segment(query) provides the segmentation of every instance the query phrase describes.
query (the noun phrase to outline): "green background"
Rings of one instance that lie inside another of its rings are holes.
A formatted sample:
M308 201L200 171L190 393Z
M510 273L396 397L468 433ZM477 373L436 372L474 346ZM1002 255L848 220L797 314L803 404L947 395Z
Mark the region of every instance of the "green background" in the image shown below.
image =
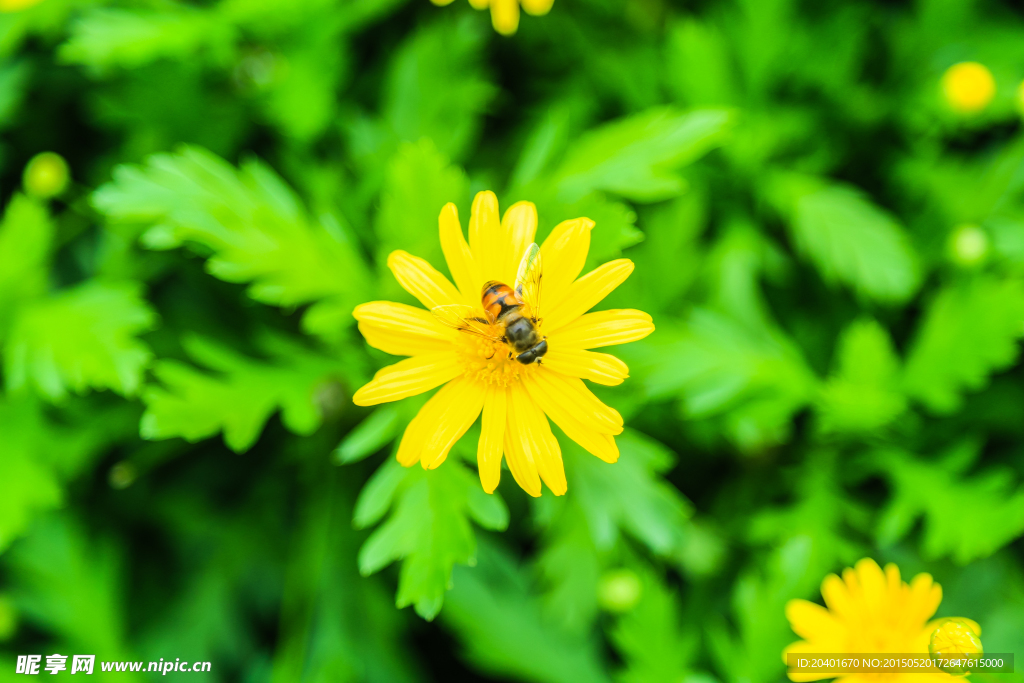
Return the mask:
M784 679L781 649L795 639L783 614L788 599L817 597L821 578L865 556L898 563L905 577L930 571L944 588L940 613L979 620L986 651L1024 653L1024 381L1018 340L1024 335L1024 145L1017 89L1024 76L1024 7L1012 1L558 0L548 17L524 17L517 35L505 39L462 0L440 9L423 0L220 0L216 2L46 0L27 10L0 15L0 352L0 680L13 679L16 654L96 654L100 660L211 660L213 673L170 677L222 681L584 681L765 683ZM625 385L594 390L627 419L619 463L607 466L561 436L570 491L533 501L505 474L494 497L479 490L472 431L434 473L399 468L393 443L421 401L362 410L351 403L352 392L393 359L367 347L352 324L352 307L373 298L407 301L383 262L398 247L442 265L436 215L451 200L466 221L474 192L493 189L504 207L522 198L537 202L541 238L560 220L583 215L596 221L588 268L621 255L636 261L636 272L601 306L645 309L658 327L647 340L611 350L631 365ZM958 115L941 99L940 78L949 65L981 61L996 77L996 96L980 114ZM22 170L45 149L67 158L72 183L52 200ZM953 237L966 234L981 248L973 254Z

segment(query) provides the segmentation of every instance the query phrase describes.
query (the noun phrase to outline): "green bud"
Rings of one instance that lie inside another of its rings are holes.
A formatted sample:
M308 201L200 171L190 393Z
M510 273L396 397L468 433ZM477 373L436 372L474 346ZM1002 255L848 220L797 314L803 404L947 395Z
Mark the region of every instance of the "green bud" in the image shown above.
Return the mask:
M48 199L60 195L67 187L70 178L68 165L61 155L51 152L43 152L32 158L26 166L23 177L23 182L26 192L30 195L40 199Z
M601 607L607 611L621 613L627 612L635 607L641 596L642 586L639 578L635 572L629 569L624 568L608 571L601 577L598 587L598 601Z
M955 228L949 236L948 249L949 256L953 262L963 267L973 267L981 264L986 260L989 250L989 239L987 233L977 225L969 224L963 224Z

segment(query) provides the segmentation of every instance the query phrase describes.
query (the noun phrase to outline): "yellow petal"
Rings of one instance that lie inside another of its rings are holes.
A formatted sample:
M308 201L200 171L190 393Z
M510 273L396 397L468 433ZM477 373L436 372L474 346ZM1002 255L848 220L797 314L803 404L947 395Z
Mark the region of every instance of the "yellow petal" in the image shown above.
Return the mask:
M551 348L543 358L544 367L562 374L589 380L602 385L613 386L620 384L629 376L628 366L618 358L607 354L575 349Z
M490 384L485 395L480 438L478 444L478 468L482 487L488 493L493 493L500 481L501 463L506 424L507 389Z
M607 462L612 463L616 462L619 456L619 451L614 439L611 435L596 431L586 426L573 415L568 406L558 400L538 384L534 375L530 374L524 377L524 385L531 397L550 418L570 438L590 453Z
M828 654L819 647L811 643L804 641L797 641L786 647L783 651L782 656L783 662L788 663L788 654L801 655ZM837 677L837 674L833 672L811 672L806 673L788 673L789 680L799 683Z
M552 433L545 415L520 383L514 383L509 386L507 408L508 421L506 428L506 458L511 445L515 458L530 464L530 469L534 469L541 479L556 496L566 493L567 487L559 444ZM540 496L540 483L530 479L528 488L519 483L531 495ZM509 465L518 483L518 477L510 459Z
M483 191L476 195L473 202L469 224L469 244L481 277L483 280L497 279L502 276L501 272L510 244L504 233L499 217L497 199L493 192Z
M486 9L490 4L490 0L469 0L470 4L474 9L481 10Z
M431 0L432 3L438 6L445 6L451 3L454 0Z
M518 0L492 0L491 7L491 11L492 25L497 32L503 35L512 35L517 31L519 20L519 7Z
M435 317L425 310L394 302L379 301L361 304L353 311L353 315L359 322L359 329L368 343L375 348L396 355L416 355L441 352L450 348L455 339L456 332L440 324Z
M843 619L850 617L855 610L847 585L836 574L830 574L822 581L821 591L823 599L828 607L838 618Z
M352 398L356 405L369 406L398 400L423 393L440 385L460 375L463 370L454 351L449 351L419 355L403 360L379 370L371 381L359 389Z
M463 427L466 414L472 412L472 404L474 400L473 390L479 388L479 383L462 378L458 378L443 387L427 401L407 427L404 433L396 455L399 462L406 467L422 461L425 468L443 451L442 461L450 448L473 422L475 416ZM479 406L475 412L479 415Z
M539 16L547 14L550 10L553 4L554 0L521 0L522 8L528 13L535 16Z
M544 305L550 307L563 299L569 286L579 275L585 263L590 244L590 233L595 223L587 218L577 218L562 222L554 228L541 247L541 252L543 271Z
M833 640L840 639L844 631L843 624L830 612L821 606L806 600L796 599L788 601L785 610L786 616L790 623L792 629L797 635L810 641Z
M502 219L502 231L510 241L510 248L506 246L506 256L501 270L498 275L498 279L513 286L521 260L528 246L534 241L538 220L536 207L532 202L520 201L508 208ZM545 273L548 267L544 266Z
M526 429L522 416L515 409L517 402L513 397L513 390L509 388L507 397L506 412L507 421L504 436L504 447L505 459L514 478L518 485L531 496L538 498L541 494L541 485L536 464L533 459L533 454L522 447L519 431Z
M549 342L549 347L583 349L597 348L627 343L641 339L653 332L655 328L650 315L642 311L631 309L615 309L586 314L576 319L555 332L547 334Z
M440 241L445 258L455 283L463 296L463 301L470 305L479 305L482 282L472 253L462 231L456 206L449 202L442 210L439 216Z
M563 299L555 304L552 310L544 312L542 316L546 335L571 322L595 306L626 279L633 270L634 264L629 259L619 259L600 266L575 282L569 287Z
M908 614L914 614L920 622L924 622L931 618L937 610L942 598L942 588L934 582L930 574L922 573L915 576L910 585L910 600L907 608Z
M855 568L862 594L862 607L872 614L879 614L886 604L886 579L884 573L875 560L868 558L863 558L856 563Z
M396 250L388 256L388 265L403 288L418 299L426 308L431 309L437 306L463 302L457 289L439 272L426 261L401 250Z
M614 409L602 403L586 386L580 379L559 374L541 366L535 368L531 379L536 382L539 391L543 391L554 401L565 407L571 416L589 429L600 433L617 434L622 433L623 423L621 415Z
M484 405L485 387L483 383L463 377L450 382L439 393L448 394L444 399L446 404L443 414L432 424L423 427L420 436L423 440L423 448L419 459L425 469L435 469L444 461L453 445L460 439L479 416Z

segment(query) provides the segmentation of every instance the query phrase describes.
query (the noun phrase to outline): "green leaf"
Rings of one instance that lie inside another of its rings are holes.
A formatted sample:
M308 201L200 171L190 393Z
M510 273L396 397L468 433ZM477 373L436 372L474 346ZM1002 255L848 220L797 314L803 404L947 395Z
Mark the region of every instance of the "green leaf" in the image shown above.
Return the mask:
M178 153L153 155L144 167L121 165L114 170L114 180L93 193L93 206L113 220L151 225L141 240L152 249L173 249L185 243L195 245L202 254L212 254L206 266L212 275L228 282L251 283L247 293L258 302L287 307L318 301L303 318L307 329L328 337L339 332L332 325L350 324L354 304L364 300L369 279L366 267L346 229L328 216L314 223L306 215L295 194L270 168L253 159L238 170L206 150L184 146Z
M686 185L676 170L694 161L722 142L732 122L732 114L726 110L700 110L684 114L669 108L658 108L606 124L587 133L571 146L566 157L553 176L561 200L571 203L594 191L605 191L639 202L654 202L670 198L683 192Z
M609 637L619 652L625 665L615 678L622 683L646 683L652 681L673 681L681 683L688 678L698 644L699 631L693 628L685 629L680 617L681 611L676 594L649 569L641 572L642 588L640 600L633 609L618 619L609 632Z
M985 275L946 285L930 303L910 346L903 377L903 386L906 392L936 413L950 413L959 408L964 391L975 391L987 385L989 374L1012 365L1019 355L1018 339L1024 335L1024 283L1015 279L1001 279Z
M887 330L872 319L863 319L850 324L839 339L835 372L822 387L816 407L820 426L823 432L857 433L874 431L888 424L906 409L906 400L900 390L900 365Z
M81 528L62 517L48 517L35 526L32 533L11 550L8 560L19 603L30 622L51 632L57 642L65 643L81 652L95 652L98 659L131 659L126 645L127 627L121 592L123 581L114 547L108 542L97 542L87 538Z
M591 628L598 609L598 586L601 574L602 562L593 540L590 527L581 507L574 497L562 503L549 503L561 506L561 513L548 524L544 537L544 544L536 559L536 567L544 585L543 606L545 614L551 622L559 625L568 632L582 634Z
M0 339L5 333L11 317L18 306L43 294L47 289L49 274L49 260L54 234L54 228L47 211L43 205L21 194L15 194L6 208L0 227Z
M382 265L393 250L402 249L427 260L442 270L446 270L438 236L438 217L445 203L462 201L469 196L468 181L460 168L450 164L428 138L415 143L402 144L388 165L384 186L381 195L381 204L375 224L375 231L379 240L378 259ZM464 230L469 217L460 215Z
M144 300L139 283L107 283L92 281L22 307L15 317L4 353L4 364L7 387L12 391L32 387L51 400L62 400L69 392L82 393L89 389L109 389L127 396L135 395L141 385L142 375L153 354L136 336L153 328L156 321L155 314Z
M339 360L323 356L283 337L269 336L259 340L259 346L270 358L266 361L253 359L198 335L184 338L183 344L190 357L213 372L208 373L176 360L159 360L154 367L154 374L161 384L147 386L141 398L147 407L140 424L140 434L148 440L181 437L193 443L223 431L225 443L236 452L248 450L257 440L264 425L273 413L280 410L283 423L293 432L304 435L313 433L321 425L322 415L317 400L317 390L333 378L345 375L344 364Z
M13 539L25 531L30 521L41 511L57 507L63 500L62 487L52 468L38 458L38 454L20 447L12 447L8 442L0 451L0 552L4 551ZM14 425L9 423L9 411L5 409L0 415L0 427L7 438Z
M680 103L692 106L717 106L733 104L736 99L736 79L730 59L726 39L715 25L690 19L672 25L666 41L666 67L668 78L667 84Z
M872 462L893 487L893 494L876 525L876 535L881 546L891 545L908 534L920 517L924 519L922 554L931 561L949 555L957 564L965 564L992 554L1024 533L1024 487L1017 484L1013 471L1005 467L992 467L972 476L965 472L966 467L976 456L980 445L969 442L952 447L938 463L924 461L901 451L886 450L877 454Z
M799 176L788 176L768 182L769 191L780 210L787 216L791 236L798 250L815 265L824 280L849 286L866 299L886 303L900 303L908 300L918 288L921 277L917 256L901 226L888 214L873 204L856 188L838 184L827 184L817 179Z
M671 555L680 545L686 533L691 509L689 502L659 475L672 468L675 461L674 454L656 441L632 430L627 430L615 438L621 453L618 463L610 464L596 458L568 439L561 439L569 484L587 520L594 544L600 549L608 549L618 541L620 533L625 532L647 545L653 552L665 556Z
M398 434L402 412L395 406L391 404L379 407L368 417L350 432L345 437L334 453L336 461L340 464L348 464L360 461L378 451L391 441Z
M784 647L796 639L786 625L785 606L790 599L807 596L823 577L809 561L813 543L807 536L797 535L750 565L735 581L732 596L732 615L738 631L733 635L719 616L712 616L706 628L709 650L724 679L732 683L767 683L780 680L786 669L780 655Z
M752 329L718 313L697 308L683 327L659 326L659 334L621 353L654 399L676 395L682 399L685 415L694 419L709 418L722 419L724 432L743 449L753 449L785 441L790 433L792 416L811 400L816 390L816 380L793 342L772 327Z
M529 578L505 553L481 542L479 565L472 569L456 568L446 608L441 617L458 635L469 660L485 672L502 677L544 683L609 683L596 643L578 635L566 632L544 618L542 606L529 589Z
M363 491L357 504L356 520L359 525L374 523L393 504L392 514L367 540L359 552L359 570L365 577L398 560L402 561L396 604L400 608L412 604L423 619L432 620L440 611L446 592L451 586L452 567L456 564L474 564L476 555L476 540L470 519L487 528L502 530L508 525L508 511L498 494L484 495L476 478L457 462L449 462L435 470L426 471L421 468L396 469L396 463L390 461L382 467Z
M31 521L40 513L61 505L63 501L62 483L87 469L108 443L129 437L136 427L138 412L122 403L111 409L83 409L85 404L66 407L57 420L47 413L45 405L32 395L0 400L0 497L0 552L4 551L12 540L27 530Z
M459 21L440 21L425 25L398 49L384 86L383 115L401 141L415 142L423 138L431 138L444 155L453 158L462 158L476 139L481 125L482 115L498 92L483 70L486 27L464 15Z
M164 6L159 10L91 8L71 23L69 39L59 48L59 58L66 63L84 65L101 71L112 67L135 68L160 59L189 59L204 50L210 50L220 60L224 60L234 38L233 26L219 20L216 14L177 6Z

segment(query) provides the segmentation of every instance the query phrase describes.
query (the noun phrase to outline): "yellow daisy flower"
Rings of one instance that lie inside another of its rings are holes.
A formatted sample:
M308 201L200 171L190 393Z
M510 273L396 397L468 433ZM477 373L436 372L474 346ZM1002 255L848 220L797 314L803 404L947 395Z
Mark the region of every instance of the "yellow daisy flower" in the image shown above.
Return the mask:
M480 311L483 284L491 280L513 284L520 260L535 238L537 211L531 202L518 202L499 219L498 201L491 191L476 195L465 240L454 203L445 205L439 216L440 242L455 285L424 260L400 250L389 255L388 265L401 285L428 309L384 301L361 304L353 312L363 336L372 347L408 358L381 370L352 397L357 405L368 406L411 397L444 385L424 406L406 428L396 456L405 467L418 462L426 469L439 467L454 444L483 413L477 453L481 485L489 494L498 486L502 454L517 483L533 497L541 494L541 480L558 496L567 488L559 445L550 428L548 418L590 453L610 463L620 455L613 436L623 430L623 420L617 411L603 404L582 381L618 386L628 375L628 367L618 358L589 350L644 338L655 329L649 314L629 309L587 313L628 277L634 266L628 258L609 262L578 279L588 252L593 221L582 217L558 224L540 248L543 277L543 301L538 327L549 347L540 364L525 365L511 358L505 344L456 330L441 323L429 310L439 306L468 305Z
M919 654L927 659L933 635L949 619L930 620L942 600L942 591L929 574L920 573L908 584L902 581L898 567L890 563L882 570L873 559L865 558L843 571L842 578L831 573L822 581L821 592L827 608L805 600L791 600L786 607L786 615L794 632L805 639L789 645L783 652L784 662L788 654L881 654L886 653ZM955 677L947 673L877 673L841 674L815 673L789 673L791 681L810 681L837 677L841 683L889 682L894 683L951 683ZM978 635L981 629L975 622L960 618L956 622L970 625Z
M549 12L555 0L468 0L475 9L481 10L490 8L493 28L502 35L511 35L517 32L520 15L520 6L529 14L536 16L542 16ZM442 6L450 4L453 0L431 0L435 5Z

